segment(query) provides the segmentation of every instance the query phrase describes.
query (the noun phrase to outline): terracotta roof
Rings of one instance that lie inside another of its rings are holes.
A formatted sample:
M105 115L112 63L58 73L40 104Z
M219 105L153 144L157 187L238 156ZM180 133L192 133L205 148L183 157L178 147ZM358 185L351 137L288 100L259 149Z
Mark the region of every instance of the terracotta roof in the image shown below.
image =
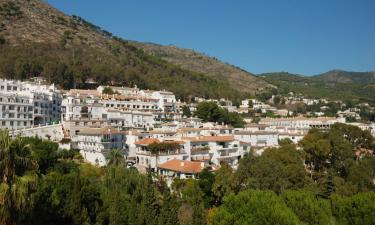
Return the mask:
M183 132L196 131L200 131L205 129L201 128L197 128L186 127L178 129L179 132Z
M195 162L183 160L173 159L159 165L158 168L179 172L188 173L193 173L195 174L201 172L202 168L202 166L201 162Z
M190 140L192 142L227 142L234 141L234 137L232 136L199 136L197 137L185 137L182 139Z
M148 145L154 143L159 143L160 141L158 139L154 138L145 138L143 139L142 139L138 141L135 142L136 145Z

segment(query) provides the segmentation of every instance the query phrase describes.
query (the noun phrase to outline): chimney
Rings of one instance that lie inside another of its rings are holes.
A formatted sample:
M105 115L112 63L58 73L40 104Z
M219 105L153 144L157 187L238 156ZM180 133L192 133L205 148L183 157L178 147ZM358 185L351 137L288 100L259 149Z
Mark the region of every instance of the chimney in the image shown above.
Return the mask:
M180 164L181 166L182 168L184 166L184 162L182 160Z
M205 167L205 163L203 162L201 162L201 168L204 168Z

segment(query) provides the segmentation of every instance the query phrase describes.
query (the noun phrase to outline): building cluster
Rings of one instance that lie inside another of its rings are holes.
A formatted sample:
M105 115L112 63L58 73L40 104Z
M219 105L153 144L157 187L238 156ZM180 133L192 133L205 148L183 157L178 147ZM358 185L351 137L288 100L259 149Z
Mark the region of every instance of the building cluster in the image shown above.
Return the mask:
M53 85L40 84L42 82L24 82L4 79L0 79L0 124L2 128L6 128L10 130L15 130L45 124L52 123L60 120L62 97L61 92Z
M254 99L245 99L239 107L234 106L231 101L223 99L217 100L208 100L196 98L194 103L188 104L178 101L172 92L162 91L142 90L136 87L116 87L100 86L96 89L90 90L73 89L66 91L60 91L52 85L46 85L39 81L24 82L8 80L0 80L0 121L1 128L6 128L17 134L32 136L38 136L59 142L62 147L79 149L82 156L86 161L99 166L106 166L108 153L116 149L123 155L127 162L141 171L152 170L167 178L194 178L203 168L218 169L223 161L236 169L239 161L246 153L261 154L267 148L278 146L280 140L287 138L297 144L311 128L326 129L338 122L345 123L345 117L321 117L309 118L301 116L292 117L288 110L276 108L270 105ZM234 128L226 125L202 121L193 117L188 118L182 116L182 107L187 105L193 113L196 108L196 104L201 101L215 101L219 106L235 112L246 113L251 109L265 113L271 111L281 118L262 118L257 124L248 119L244 128ZM374 124L367 125L359 123L355 126L375 132Z

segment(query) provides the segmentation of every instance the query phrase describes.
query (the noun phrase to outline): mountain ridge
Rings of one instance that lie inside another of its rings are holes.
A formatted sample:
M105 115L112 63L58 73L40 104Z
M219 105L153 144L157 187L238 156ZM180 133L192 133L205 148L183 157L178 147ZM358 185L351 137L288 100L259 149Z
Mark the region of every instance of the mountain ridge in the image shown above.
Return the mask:
M201 71L195 71L185 65L180 65L163 59L147 53L133 42L114 36L109 32L75 15L68 16L47 3L39 0L0 0L0 35L6 44L2 44L3 51L0 52L0 76L9 78L24 79L32 75L40 75L56 82L65 88L78 87L83 86L88 78L92 78L102 84L115 84L131 86L135 84L142 88L155 89L165 89L175 92L180 97L185 99L194 96L218 98L222 97L233 99L250 95L269 85L263 79L250 75L245 77L253 82L258 81L257 86L241 87L227 77L206 74ZM69 77L66 73L73 74L69 81L65 82L60 77ZM64 67L66 71L55 76L53 72L64 70L60 67ZM235 72L240 74L239 77L243 77L242 72L237 69Z

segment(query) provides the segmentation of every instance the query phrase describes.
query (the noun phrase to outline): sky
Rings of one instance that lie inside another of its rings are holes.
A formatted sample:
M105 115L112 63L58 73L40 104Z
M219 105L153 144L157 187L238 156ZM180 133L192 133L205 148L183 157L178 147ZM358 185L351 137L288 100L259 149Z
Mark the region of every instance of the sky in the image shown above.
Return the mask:
M256 74L268 72L284 71L306 75L313 75L325 72L332 69L341 69L351 71L375 71L375 0L220 0L67 0L46 0L53 6L69 15L78 15L112 33L125 39L169 45L192 49L234 65Z

